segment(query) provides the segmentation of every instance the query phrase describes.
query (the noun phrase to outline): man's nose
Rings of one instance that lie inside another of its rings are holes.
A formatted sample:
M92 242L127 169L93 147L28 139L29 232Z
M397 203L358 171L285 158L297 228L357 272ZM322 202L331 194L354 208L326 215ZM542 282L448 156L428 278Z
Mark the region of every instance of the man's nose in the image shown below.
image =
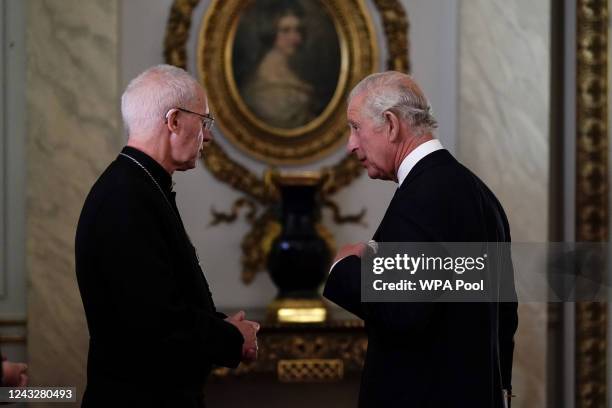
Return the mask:
M208 142L213 140L213 134L211 130L203 129L202 130L202 137L203 142Z
M349 138L346 146L346 150L348 154L351 154L355 152L355 151L358 147L358 145L356 141L354 136L352 134L348 136L350 137Z

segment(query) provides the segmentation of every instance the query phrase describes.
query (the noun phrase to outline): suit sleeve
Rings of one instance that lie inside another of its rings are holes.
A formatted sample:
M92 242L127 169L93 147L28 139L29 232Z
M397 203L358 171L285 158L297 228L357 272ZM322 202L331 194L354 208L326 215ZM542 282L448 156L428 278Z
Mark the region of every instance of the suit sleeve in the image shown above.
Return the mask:
M518 327L518 305L515 284L513 263L510 249L504 254L505 260L502 271L503 275L501 276L502 291L510 293L512 298L516 301L499 302L499 325L498 336L500 359L500 368L503 388L512 391L512 368L514 345L514 336ZM506 218L505 226L507 233L506 238L509 246L511 239L509 233L509 227Z
M436 308L435 303L411 302L361 302L361 259L355 256L351 256L342 260L332 269L324 291L324 296L345 309L363 319L368 325L381 333L385 333L392 336L413 333L423 330L432 321ZM383 237L386 242L414 242L425 241L420 228L408 218L392 215L393 228L386 232L387 236Z
M103 280L105 287L100 289L111 306L110 312L128 332L124 338L140 343L143 350L147 350L162 356L161 365L166 370L181 370L181 365L189 362L210 363L228 367L237 367L241 360L243 337L237 328L223 320L223 315L190 306L184 300L184 293L189 288L179 288L173 275L181 272L172 270L171 253L159 221L150 209L138 206L129 198L121 202L110 199L100 209L96 235L99 248L98 270L104 274Z
M500 367L502 378L502 385L504 389L512 390L512 386L511 382L512 376L512 366L514 346L514 335L518 325L518 317L517 310L518 306L516 302L501 302L499 310L500 316L499 338L500 354Z
M345 258L337 262L331 270L322 295L329 300L360 318L364 319L363 310L361 300L361 273L360 275L361 262L359 257L353 255Z
M502 296L498 309L498 330L499 362L501 375L502 387L508 391L512 391L512 367L514 347L514 336L518 327L518 299L516 293L514 271L511 249L511 238L509 222L503 208L491 191L487 189L488 194L492 196L497 210L497 224L496 233L501 235L496 237L496 241L504 241L504 244L498 247L502 252L498 254L498 258L502 260L500 267L499 278L500 286L499 290Z

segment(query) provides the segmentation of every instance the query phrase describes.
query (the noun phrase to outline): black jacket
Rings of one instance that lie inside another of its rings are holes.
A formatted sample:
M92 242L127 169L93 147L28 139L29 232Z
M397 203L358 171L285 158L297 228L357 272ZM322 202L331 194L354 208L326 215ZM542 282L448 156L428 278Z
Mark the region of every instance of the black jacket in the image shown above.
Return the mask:
M516 302L500 303L360 303L360 259L352 255L339 262L330 273L324 292L325 297L364 319L369 339L368 349L362 377L359 402L361 407L418 407L497 408L502 406L501 388L510 389L514 335L518 322ZM494 195L481 180L454 159L447 150L438 150L421 159L410 172L394 196L373 239L379 242L510 242L508 221L502 207Z
M235 367L240 363L243 339L237 328L223 320L225 316L217 312L205 277L200 267L196 252L185 231L171 189L171 176L147 154L126 146L122 152L130 155L144 166L157 183L139 166L129 158L121 155L108 167L92 188L83 207L76 234L76 274L89 328L90 339L87 372L88 382L82 406L198 407L202 405L202 387L213 365Z

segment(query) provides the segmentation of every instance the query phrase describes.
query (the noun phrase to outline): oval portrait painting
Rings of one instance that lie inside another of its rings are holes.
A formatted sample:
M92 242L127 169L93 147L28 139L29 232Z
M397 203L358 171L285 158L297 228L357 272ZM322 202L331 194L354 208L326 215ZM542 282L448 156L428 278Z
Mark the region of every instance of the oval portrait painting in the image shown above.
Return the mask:
M318 117L330 102L336 90L340 75L341 58L340 41L331 16L323 4L317 0L254 0L244 10L238 20L232 51L232 69L237 90L242 101L251 114L268 126L283 129L295 129L306 125Z

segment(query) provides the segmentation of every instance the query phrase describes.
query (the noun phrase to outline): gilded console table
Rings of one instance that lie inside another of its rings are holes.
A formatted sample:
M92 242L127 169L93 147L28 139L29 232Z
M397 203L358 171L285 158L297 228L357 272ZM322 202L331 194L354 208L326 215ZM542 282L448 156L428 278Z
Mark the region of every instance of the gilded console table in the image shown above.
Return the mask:
M236 369L218 368L213 371L217 381L232 377L253 376L261 374L274 375L279 382L327 382L340 381L345 377L359 374L362 368L367 346L367 339L363 322L347 312L332 309L325 321L312 323L283 323L266 318L266 310L247 310L247 318L262 323L258 334L259 356L257 362L242 364Z

